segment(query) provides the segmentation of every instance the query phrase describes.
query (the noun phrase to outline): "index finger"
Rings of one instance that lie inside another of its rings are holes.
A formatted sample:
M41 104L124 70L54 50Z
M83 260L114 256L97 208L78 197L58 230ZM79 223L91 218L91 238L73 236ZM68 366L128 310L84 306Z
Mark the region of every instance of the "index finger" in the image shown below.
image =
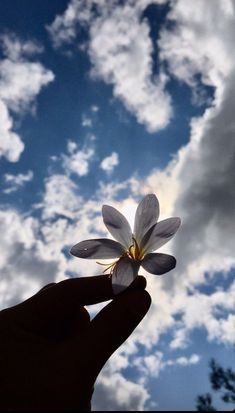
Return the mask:
M86 305L96 304L114 298L111 279L108 275L99 275L97 276L76 278L64 280L41 290L39 292L22 303L14 307L14 310L17 310L18 316L23 319L27 318L28 322L31 317L33 322L36 322L40 320L40 324L47 323L52 321L54 322L65 319L73 315L80 308ZM145 278L141 276L138 276L129 288L145 288L146 284Z

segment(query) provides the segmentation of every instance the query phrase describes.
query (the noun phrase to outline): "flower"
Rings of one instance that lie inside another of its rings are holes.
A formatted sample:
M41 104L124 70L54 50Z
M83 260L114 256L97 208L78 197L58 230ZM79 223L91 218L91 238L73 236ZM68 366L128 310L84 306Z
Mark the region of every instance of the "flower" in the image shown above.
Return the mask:
M71 254L79 258L92 259L107 259L114 258L117 260L109 264L98 263L107 266L105 271L110 270L110 275L112 278L112 285L114 293L117 294L129 286L138 274L140 265L147 271L153 274L161 275L173 269L176 264L176 259L171 255L152 252L161 247L171 239L179 228L181 222L179 217L168 218L162 221L158 222L159 212L159 203L157 197L153 194L147 194L139 204L136 210L134 228L133 234L129 224L125 217L117 210L111 206L103 205L102 210L103 220L105 225L116 241L104 238L87 240L80 242L72 247Z

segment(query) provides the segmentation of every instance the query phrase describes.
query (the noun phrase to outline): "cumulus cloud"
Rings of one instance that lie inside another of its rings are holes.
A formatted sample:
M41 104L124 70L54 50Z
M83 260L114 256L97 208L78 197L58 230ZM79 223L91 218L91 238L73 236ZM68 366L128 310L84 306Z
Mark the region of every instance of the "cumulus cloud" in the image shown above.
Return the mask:
M79 202L79 196L77 192L77 188L75 184L65 175L60 174L56 174L47 178L45 184L45 190L43 202L43 219L51 218L62 215L68 218L73 218L76 210L77 210Z
M84 176L88 174L89 170L90 162L93 160L95 152L93 147L85 145L83 148L79 149L76 143L72 141L69 141L68 144L67 148L69 153L68 155L64 154L62 156L62 160L63 166L67 173L71 173L75 174L79 176Z
M79 34L79 26L89 31L89 41L87 48L93 66L92 71L93 77L102 79L107 83L112 84L114 96L121 99L127 109L135 115L139 123L144 124L149 132L155 132L165 127L171 118L172 114L171 99L165 88L168 79L161 67L158 75L153 76L153 45L150 35L150 28L147 20L141 17L147 6L153 3L163 3L163 1L145 1L139 0L135 2L129 0L125 3L91 0L87 1L81 0L72 0L63 15L57 16L54 21L48 29L55 46L59 47L75 40Z
M47 26L47 29L50 35L53 42L54 47L58 48L62 46L66 43L70 43L72 41L76 38L77 30L76 24L77 24L78 15L80 15L80 19L83 21L89 20L89 9L81 7L81 3L76 0L72 0L69 4L66 10L63 15L58 15L55 19L52 24Z
M105 157L100 164L100 168L104 170L105 172L110 173L112 172L116 165L117 166L119 163L119 157L117 153L116 152L112 152L109 156Z
M12 130L13 122L11 117L5 104L0 100L0 157L5 156L7 160L11 162L15 162L19 160L20 155L24 149L24 145L19 135Z
M221 92L220 87L222 88L227 76L234 69L234 59L231 51L233 46L234 30L234 3L230 0L226 0L223 4L218 0L214 1L210 0L206 2L202 0L196 0L191 8L189 4L186 0L177 0L173 5L168 16L169 22L176 22L176 25L170 31L166 28L162 30L158 43L159 45L161 59L166 59L171 72L180 79L192 86L196 84L198 80L195 76L200 74L202 83L218 88L217 93Z
M33 178L33 171L29 170L28 172L24 174L20 173L16 175L9 174L5 174L4 177L5 183L7 184L7 188L3 189L3 192L7 194L17 191L20 187L24 186L25 183L30 182Z
M173 359L164 360L164 354L161 352L156 352L156 353L145 356L134 358L133 365L137 368L140 373L142 373L141 378L141 382L145 382L147 380L151 377L158 377L161 371L162 371L168 367L175 366L179 366L184 367L193 365L198 364L200 360L200 356L196 354L192 354L191 356L187 357L184 356Z
M143 411L146 402L149 398L149 394L145 388L140 384L134 382L125 378L120 372L112 372L110 375L110 372L104 369L97 382L94 394L93 401L92 405L94 410L113 411Z
M0 46L4 56L0 59L0 156L4 156L9 162L17 162L24 148L21 136L14 131L14 125L13 114L21 115L27 110L31 110L37 96L43 87L50 83L54 78L53 73L47 69L38 61L33 61L34 54L43 51L40 46L31 41L23 42L14 35L2 35L0 38Z
M0 294L0 302L1 308L13 305L33 294L36 293L39 288L48 283L55 277L57 270L57 264L56 260L51 259L47 261L41 257L37 248L38 230L38 224L37 220L31 217L23 217L16 211L8 209L9 210L0 210L0 221L1 241L0 239L1 250L0 269L1 273Z

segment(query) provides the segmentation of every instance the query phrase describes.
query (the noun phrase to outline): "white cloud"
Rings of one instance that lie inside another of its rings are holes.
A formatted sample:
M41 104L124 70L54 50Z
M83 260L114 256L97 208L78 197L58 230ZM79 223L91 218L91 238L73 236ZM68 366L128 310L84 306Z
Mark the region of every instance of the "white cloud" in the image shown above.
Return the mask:
M51 258L49 261L43 259L38 252L37 248L38 230L39 229L37 220L30 217L23 217L16 211L8 209L6 210L0 210L0 228L1 234L0 245L1 249L0 266L1 275L0 292L0 306L3 308L16 304L31 295L37 292L39 288L53 280L57 272L57 262Z
M134 113L139 123L144 124L147 128L149 132L154 132L165 127L169 121L172 115L171 99L165 90L165 86L167 79L163 72L152 81L152 67L153 63L152 58L153 47L150 35L150 29L146 20L140 20L141 12L138 8L125 2L125 6L115 7L108 13L92 21L92 25L90 31L91 38L89 46L89 52L91 60L93 64L93 75L113 85L113 91L114 95L122 100L127 109Z
M3 192L7 194L11 193L16 191L21 187L27 182L30 182L33 178L33 173L30 169L28 172L24 174L20 173L16 175L9 174L5 174L4 176L5 182L8 186L7 188L3 189Z
M95 105L92 105L91 107L91 111L95 113L99 111L99 106Z
M206 2L202 0L196 0L191 8L186 0L178 0L173 5L172 9L168 16L169 21L176 22L176 26L170 30L166 29L162 31L159 43L161 51L160 55L162 59L166 59L170 67L171 72L180 79L194 86L196 80L195 75L201 74L203 84L219 87L223 87L223 83L234 68L234 58L231 52L233 47L234 29L234 3L230 0L228 0L222 3L218 0L210 0ZM220 88L217 93L221 92Z
M78 17L76 16L81 15L80 19L85 22L89 17L86 12L77 0L72 0L69 4L66 10L62 16L58 15L55 19L52 24L47 26L47 29L50 35L53 42L54 47L58 48L59 47L74 40L76 37L77 32L76 29L76 25Z
M112 152L109 156L105 157L100 164L100 168L104 170L105 172L110 173L112 172L116 165L117 166L119 163L119 157L117 153L116 152Z
M91 117L88 116L84 114L82 116L82 126L84 127L91 128L93 126L93 122L91 118Z
M109 371L109 364L103 370L97 381L93 398L92 403L92 407L94 410L115 411L143 411L146 402L149 398L149 395L146 389L140 384L134 382L125 378L120 372Z
M17 163L24 148L21 136L14 131L14 123L12 113L20 115L27 110L32 110L32 105L35 104L35 99L43 87L50 83L54 78L53 73L45 68L40 62L31 61L35 53L41 52L41 47L31 41L23 42L13 35L2 35L0 38L0 43L3 53L3 57L0 61L0 156L5 156L8 161Z
M198 364L200 360L200 356L196 354L194 354L189 357L190 358L184 357L180 357L176 359L173 363L183 366L186 366ZM168 365L170 364L167 361Z
M0 157L5 156L7 160L11 162L15 162L19 160L20 155L24 149L24 145L19 135L12 131L13 122L12 119L5 104L0 100Z
M63 166L67 173L71 173L75 174L79 176L84 176L88 174L89 170L90 162L93 160L95 152L93 147L85 145L82 149L78 149L78 147L76 143L72 141L70 141L69 140L67 150L68 148L69 155L62 154L62 160Z
M234 312L235 304L235 283L233 282L229 288L219 291L221 290L216 291L211 294L196 293L190 296L185 296L178 308L178 310L182 312L182 323L180 328L182 339L184 335L186 340L189 332L196 328L202 328L207 330L209 340L212 340L227 344L234 345L235 321L235 316ZM177 347L175 344L173 348Z
M7 35L5 34L0 35L0 42L2 43L2 47L4 55L9 57L8 58L13 61L17 61L23 57L29 57L29 58L36 54L44 52L43 51L43 47L39 44L34 41L28 40L24 42L23 42L13 33L8 33Z
M46 219L55 217L56 215L60 216L60 215L64 216L68 218L73 218L78 208L80 198L77 192L77 187L66 175L53 175L46 179L44 196L43 203L43 218Z
M161 371L162 371L169 367L174 366L178 366L185 367L197 364L200 362L200 356L196 354L192 354L191 356L187 357L184 356L173 359L164 360L164 354L161 352L154 352L156 353L145 356L140 357L136 357L133 362L133 366L135 366L141 374L141 378L140 380L143 385L151 377L159 377Z
M147 19L141 19L142 14L147 6L152 3L164 3L160 1L145 1L139 0L135 2L129 0L121 4L114 1L110 2L93 0L86 1L82 0L72 0L64 14L57 17L48 29L50 33L55 46L58 47L76 40L79 25L85 27L89 32L88 52L93 65L92 74L95 78L100 78L113 85L113 92L115 96L122 100L126 108L136 116L138 122L145 125L149 132L155 132L167 125L172 115L171 99L165 88L167 77L161 68L158 75L153 76L153 45L150 35L150 29ZM94 8L99 12L95 13Z

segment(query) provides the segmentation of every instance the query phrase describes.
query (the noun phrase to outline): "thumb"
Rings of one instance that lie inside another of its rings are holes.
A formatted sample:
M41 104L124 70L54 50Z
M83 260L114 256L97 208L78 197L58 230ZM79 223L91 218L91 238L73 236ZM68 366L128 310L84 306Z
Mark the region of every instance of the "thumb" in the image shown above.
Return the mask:
M96 317L92 321L88 332L88 336L86 342L86 352L89 351L89 370L94 378L95 380L101 369L108 359L115 351L131 334L146 314L151 304L151 297L145 290L137 289L133 289L125 292L116 298L100 311Z

